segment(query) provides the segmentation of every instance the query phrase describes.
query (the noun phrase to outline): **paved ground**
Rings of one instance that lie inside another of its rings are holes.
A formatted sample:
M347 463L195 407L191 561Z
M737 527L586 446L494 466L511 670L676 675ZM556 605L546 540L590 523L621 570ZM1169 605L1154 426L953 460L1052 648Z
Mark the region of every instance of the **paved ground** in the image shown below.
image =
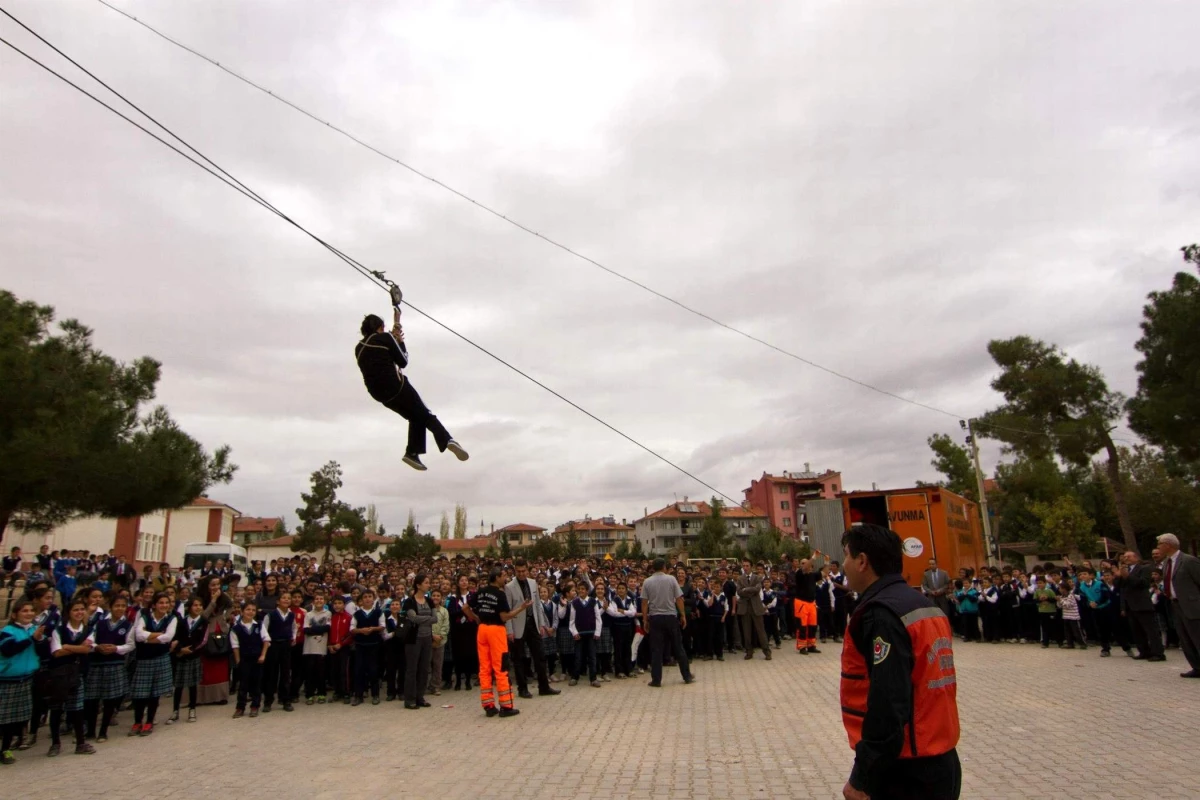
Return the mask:
M275 786L298 798L370 797L471 798L498 796L576 798L838 798L852 759L838 718L838 645L829 644L820 656L796 657L785 644L773 662L732 660L697 664L698 683L685 687L674 670L660 690L645 688L643 680L567 688L561 697L518 701L522 714L513 720L484 719L474 693L448 691L439 700L454 707L405 712L401 704L299 707L295 713L231 720L232 708L204 707L198 723L161 727L148 739L113 738L94 756L46 759L44 744L20 754L17 765L0 768L0 795L5 798L220 797L234 791L244 796L266 796ZM957 655L966 799L1026 800L1030 797L1170 800L1200 797L1200 682L1179 679L1183 657L1171 650L1167 664L1144 664L1117 654L1103 661L1096 650L1068 652L1028 645L959 645Z

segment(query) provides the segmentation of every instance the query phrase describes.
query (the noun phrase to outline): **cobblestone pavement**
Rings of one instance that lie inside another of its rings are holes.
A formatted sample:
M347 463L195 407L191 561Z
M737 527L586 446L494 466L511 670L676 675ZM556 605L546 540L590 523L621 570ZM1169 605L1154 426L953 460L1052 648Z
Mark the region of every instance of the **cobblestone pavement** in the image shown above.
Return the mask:
M663 689L646 688L645 678L564 689L560 697L517 701L522 713L514 719L485 719L475 693L446 691L429 710L407 711L399 702L360 706L298 706L295 712L231 720L232 707L202 707L196 724L161 725L150 738L114 737L93 756L75 756L70 746L53 762L45 757L46 743L19 754L16 766L0 767L0 798L183 798L268 795L277 786L294 798L375 797L487 798L499 796L596 798L838 798L852 759L841 726L837 697L839 645L829 643L821 655L797 657L786 642L773 661L744 663L740 655L696 665L697 684L684 686L676 669L665 674ZM1022 800L1048 792L1061 799L1199 798L1200 682L1179 679L1183 658L1173 650L1166 665L1135 662L1120 653L1102 660L1097 650L1065 652L1032 645L957 644L965 799Z

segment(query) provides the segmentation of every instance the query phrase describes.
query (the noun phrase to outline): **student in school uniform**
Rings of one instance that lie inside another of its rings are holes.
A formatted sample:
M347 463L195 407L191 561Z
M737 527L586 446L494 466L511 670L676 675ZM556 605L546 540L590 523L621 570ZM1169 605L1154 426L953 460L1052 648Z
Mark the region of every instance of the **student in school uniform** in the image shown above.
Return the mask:
M34 627L43 629L44 635L36 640L34 647L39 659L39 674L49 669L51 660L50 645L50 633L62 624L62 616L58 608L53 602L53 591L47 586L42 586L33 590L31 597L34 603L35 614ZM38 731L47 713L48 709L45 696L40 692L34 690L32 700L32 711L29 723L29 733L18 746L18 750L27 750L36 745L38 738ZM39 679L35 678L35 686L39 683Z
M557 645L557 630L558 622L557 611L558 605L551 598L549 585L542 584L539 588L539 600L542 604L544 613L549 625L542 634L542 647L549 676L548 680L552 683L558 682L557 665L558 650Z
M411 624L403 610L403 600L396 598L387 603L388 613L384 621L385 631L384 641L382 646L384 659L384 682L386 689L386 701L393 701L403 693L406 677L406 646L408 633Z
M331 613L325 606L325 593L317 588L312 597L312 604L305 616L303 631L304 635L301 660L303 668L305 698L308 705L326 703L326 670L325 659L328 651Z
M478 671L476 638L478 623L473 614L470 603L471 595L469 577L464 574L457 577L456 589L447 600L447 607L450 617L451 625L450 642L455 672L455 690L471 690L473 677Z
M276 598L277 605L275 609L262 616L271 644L267 652L263 673L263 703L262 712L267 714L271 711L277 695L285 712L293 711L290 695L291 679L291 650L296 634L295 618L290 608L291 594L286 589L279 592Z
M979 602L984 641L990 643L999 643L1001 639L999 602L1000 596L998 588L992 584L991 579L984 576L981 581L981 589Z
M632 597L628 595L628 586L623 582L617 584L615 593L606 610L606 626L611 630L613 645L613 669L616 679L632 678L633 663L632 650L632 642L634 634L635 620L638 614L638 607Z
M99 743L107 741L109 728L123 699L129 694L129 681L125 658L136 648L132 633L134 623L124 617L129 601L117 592L109 602L109 614L95 624L93 631L95 646L91 655L85 690L85 713L88 737Z
M195 722L197 698L202 666L200 659L200 655L207 639L208 625L203 616L205 603L198 595L190 599L186 614L177 624L177 631L173 651L175 674L174 679L173 712L166 724L173 724L179 720L181 703L184 690L188 690L188 722Z
M568 581L561 588L555 598L557 626L556 642L561 668L561 679L565 681L574 670L574 638L570 630L570 604L576 597L575 583Z
M384 609L376 602L375 593L372 589L365 589L360 596L357 610L351 617L350 631L354 642L354 661L355 665L354 696L351 706L361 705L369 690L373 704L379 704L379 668L380 652L385 638L386 626L384 619Z
M52 743L47 755L51 757L59 755L61 751L61 732L64 714L75 735L75 754L94 754L95 748L86 742L83 712L85 675L90 654L95 645L91 627L88 623L86 600L76 599L69 603L67 617L51 634L50 647L52 662L51 675L62 675L63 684L56 687L57 698L52 702L49 725L52 739ZM64 672L72 678L67 679Z
M428 691L436 696L441 695L442 689L444 656L449 635L449 613L445 606L443 592L439 589L434 589L431 593L432 606L435 613L435 620L432 627L432 649L430 666Z
M572 677L568 685L573 686L577 685L585 663L587 667L590 685L598 689L602 685L597 679L597 662L595 645L602 633L603 621L597 600L593 597L576 597L570 605L569 627L574 643L574 661Z
M257 717L260 709L263 666L271 644L265 624L257 619L258 608L254 600L247 600L243 605L241 615L231 628L230 639L235 667L239 674L239 684L236 708L232 718L242 718L245 714L247 702L251 703L249 717Z
M7 625L0 632L0 739L0 765L12 765L15 761L13 748L20 738L22 730L32 715L33 678L40 665L34 644L45 637L45 630L33 624L36 614L33 601L21 599L12 604Z
M330 598L330 624L327 655L327 685L333 690L333 694L327 697L327 703L339 698L345 704L350 704L353 685L351 667L353 618L345 609L344 595L336 594Z
M598 677L603 682L610 682L609 675L612 671L612 659L614 648L610 619L607 612L611 604L612 593L605 578L599 576L594 582L593 592L596 603L596 612L598 616L603 617L600 635L596 640L596 655L598 667Z
M165 593L159 593L152 596L151 609L139 613L134 623L133 633L137 660L131 685L135 721L128 735L148 736L152 733L160 697L172 693L173 679L170 654L171 644L176 632L178 619L172 611L170 597Z
M726 649L725 634L727 627L726 622L729 616L729 609L728 600L719 583L715 582L710 586L709 597L706 602L708 607L710 642L710 651L717 661L724 661L724 653Z
M304 605L302 591L295 587L291 593L291 603L290 608L294 620L296 632L291 654L290 663L291 680L290 685L289 699L293 701L299 701L304 682L303 657L303 646L305 639L305 630L307 610Z

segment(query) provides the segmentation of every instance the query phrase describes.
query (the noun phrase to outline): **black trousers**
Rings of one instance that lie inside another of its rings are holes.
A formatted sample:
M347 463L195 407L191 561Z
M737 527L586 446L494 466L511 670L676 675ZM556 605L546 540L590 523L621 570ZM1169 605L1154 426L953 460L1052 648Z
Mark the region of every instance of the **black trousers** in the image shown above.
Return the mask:
M676 615L654 615L649 618L648 636L651 647L651 675L653 683L661 683L662 677L664 654L668 650L674 654L682 677L686 680L692 678L688 658L683 646L680 623Z
M426 453L426 431L432 432L439 450L444 452L451 437L439 420L427 408L409 380L405 378L400 392L382 405L397 413L409 422L408 441L406 455L420 455Z
M404 683L404 700L406 704L415 704L425 701L424 695L428 687L432 655L432 638L423 638L419 637L414 642L405 644L405 655L406 665Z
M284 704L290 703L291 681L291 644L287 641L272 642L267 651L263 672L263 692L265 705L269 706L273 704L278 693L279 701Z
M962 774L961 765L955 749L941 755L922 758L896 760L891 768L886 771L880 786L870 793L871 800L958 800L961 794Z
M1127 619L1132 630L1134 640L1140 655L1145 656L1162 656L1164 652L1164 646L1154 610L1147 611L1128 611Z
M322 695L326 693L326 676L325 655L321 654L307 654L303 656L305 683L305 698L313 698L318 694Z
M521 639L514 641L512 662L514 675L520 693L528 692L529 675L528 670L529 662L521 655L521 647L522 643L528 650L540 692L546 692L550 690L549 676L540 634L533 620L533 613L526 613L526 625ZM616 633L614 629L614 647Z
M239 676L239 687L237 697L237 709L245 709L248 700L252 708L258 708L261 700L261 688L263 665L258 663L256 658L249 658L241 661L236 669Z
M406 642L400 641L396 636L383 644L384 660L384 673L387 697L395 697L402 694L406 685L407 664L406 659Z
M763 617L747 610L747 614L739 615L743 645L746 652L750 654L756 645L761 644L764 653L770 656L770 649L765 630Z
M739 626L737 617L731 610L728 614L725 621L725 634L724 638L726 647L731 652L741 647L741 639Z
M632 643L634 635L634 625L630 623L613 623L612 629L614 652L613 656L614 662L614 671L616 675L631 675L633 667Z

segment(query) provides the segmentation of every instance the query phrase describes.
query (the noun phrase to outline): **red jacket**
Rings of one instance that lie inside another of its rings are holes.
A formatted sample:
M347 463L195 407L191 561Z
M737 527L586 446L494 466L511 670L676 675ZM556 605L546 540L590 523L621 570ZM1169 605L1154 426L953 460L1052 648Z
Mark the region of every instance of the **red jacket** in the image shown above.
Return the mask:
M328 640L330 645L344 645L350 642L350 635L351 617L346 611L331 614L330 623L329 639Z
M304 608L300 606L292 606L289 610L293 613L295 622L297 626L297 634L293 645L302 645L304 641L304 627L306 612Z

